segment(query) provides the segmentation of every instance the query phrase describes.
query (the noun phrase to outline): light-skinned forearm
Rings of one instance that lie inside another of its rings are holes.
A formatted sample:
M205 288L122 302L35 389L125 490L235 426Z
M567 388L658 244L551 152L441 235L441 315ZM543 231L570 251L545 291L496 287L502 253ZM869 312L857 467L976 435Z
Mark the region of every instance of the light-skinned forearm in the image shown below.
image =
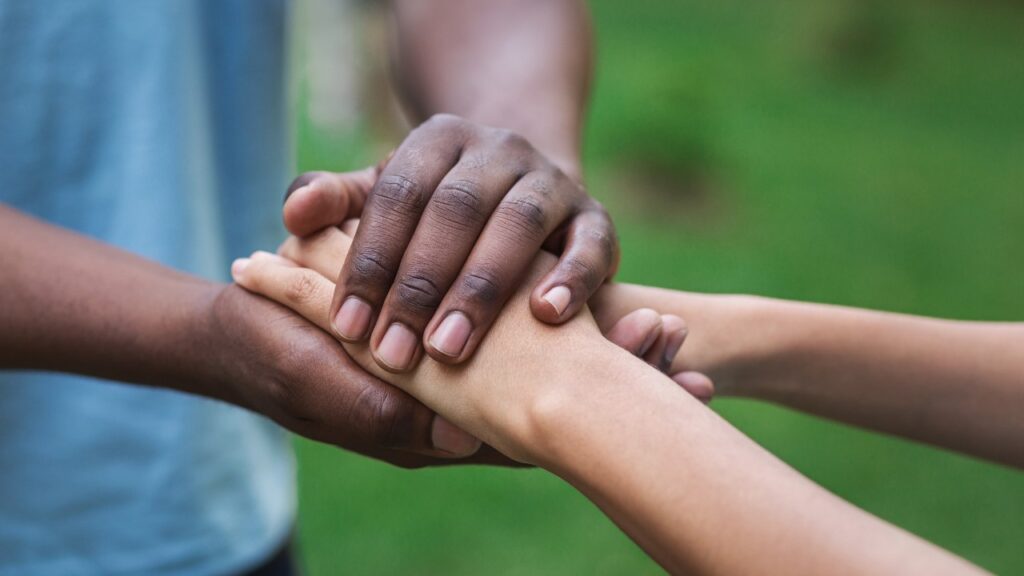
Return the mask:
M529 289L521 289L506 307L471 362L455 367L426 358L409 373L389 374L373 361L365 345L345 344L350 355L371 372L403 388L445 417L513 458L544 466L583 491L663 566L674 572L713 573L971 573L976 570L965 562L838 499L775 459L654 369L604 339L586 312L557 328L535 320L524 305ZM347 249L348 239L336 235L292 243L281 251L313 269L299 267L275 255L254 255L235 277L244 285L277 301L327 329L326 311L335 287L326 275ZM530 276L538 276L550 265L542 255Z
M433 113L452 113L486 125L510 129L523 135L568 174L579 179L581 127L591 74L589 22L585 4L579 0L443 0L424 2L417 0L395 0L397 36L393 56L399 87L413 117L421 121Z
M622 284L610 288L602 298L610 304L610 313L640 304L687 318L691 334L676 361L678 368L707 371L722 393L767 400L837 420L934 444L1018 467L1024 467L1024 355L1024 324L949 321L825 305L740 296L706 296Z
M872 574L900 572L906 574L975 573L975 567L838 499L780 462L642 362L601 342L564 358L565 349L552 354L551 362L572 362L577 368L572 379L559 382L538 418L538 461L585 493L671 573Z
M0 369L32 369L70 372L104 378L173 388L218 397L227 395L216 380L217 369L209 355L216 347L206 339L209 329L207 313L222 287L175 271L88 238L45 223L0 205L0 269Z

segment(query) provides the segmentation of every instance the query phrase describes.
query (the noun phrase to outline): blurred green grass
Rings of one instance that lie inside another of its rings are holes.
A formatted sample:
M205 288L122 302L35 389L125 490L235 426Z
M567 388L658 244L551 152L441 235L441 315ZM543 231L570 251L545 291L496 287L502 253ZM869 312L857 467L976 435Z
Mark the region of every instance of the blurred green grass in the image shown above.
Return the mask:
M690 290L749 293L959 318L1024 320L1024 35L1024 8L1011 2L820 0L686 2L600 0L592 2L598 41L597 81L587 139L588 184L615 215L623 246L622 280ZM300 439L301 547L311 574L467 574L656 573L659 569L583 498L544 472L473 469L401 471ZM797 469L853 503L999 573L1024 573L1024 474L761 404L717 399L713 408ZM306 126L299 131L302 169L345 169L369 158Z

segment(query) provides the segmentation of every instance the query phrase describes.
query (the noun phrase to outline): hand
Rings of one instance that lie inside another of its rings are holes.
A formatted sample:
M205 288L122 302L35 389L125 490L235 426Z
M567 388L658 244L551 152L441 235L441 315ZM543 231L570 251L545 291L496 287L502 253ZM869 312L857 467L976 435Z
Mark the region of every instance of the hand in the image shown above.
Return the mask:
M212 305L210 317L222 373L233 389L232 400L273 420L295 433L406 468L448 464L514 464L506 458L440 417L408 394L369 374L354 362L335 339L306 320L284 307L232 285L224 288Z
M596 317L602 332L607 339L645 361L662 372L671 376L674 381L699 400L706 403L712 399L715 389L711 380L705 374L691 370L674 370L672 365L688 334L687 324L679 317L671 314L660 314L651 308L636 308L626 313L618 306L607 306L621 310L597 310ZM344 261L351 248L352 238L361 226L358 219L347 219L337 228L329 227L303 239L291 237L281 246L279 253L295 262L307 263L324 275L329 275L338 262ZM598 303L608 298L597 298Z
M523 436L507 431L521 426L523 410L516 410L543 394L525 392L526 383L541 383L549 391L559 380L557 372L571 373L578 369L579 362L550 362L556 349L573 350L565 357L578 356L593 360L575 341L581 338L592 344L594 334L598 341L605 342L588 314L568 327L554 330L535 323L533 328L525 329L525 311L506 310L500 323L506 327L498 332L487 354L478 359L465 371L439 370L440 365L429 363L416 369L412 378L392 374L387 377L417 396L425 393L428 405L453 409L459 423L466 423L498 443L495 447L511 455L522 457L524 442L509 439ZM305 268L286 258L265 253L255 253L251 259L241 259L233 269L236 281L247 288L284 304L327 330L327 317L322 314L334 291L334 284L325 276L348 251L351 239L337 229L332 228L306 239L289 238L279 252L296 260ZM654 350L665 333L656 327L665 323L654 311L642 310L621 319L610 331L633 350ZM355 346L348 349L363 366L383 374L370 357L365 347ZM603 359L617 352L606 345L592 351ZM497 426L481 426L481 420L492 423ZM663 347L655 356L660 358L665 356ZM530 274L539 277L536 265ZM520 293L518 300L525 302L525 294ZM669 317L671 322L680 322L677 318ZM524 349L537 357L531 359ZM515 378L515 385L506 381Z
M687 325L680 317L670 314L661 314L649 308L641 308L613 321L611 328L604 332L605 337L669 376L681 387L700 401L707 403L712 399L715 393L715 385L707 375L690 369L673 371L673 364L688 335ZM606 323L602 317L609 315L603 311L595 311L595 317L600 328Z
M619 254L614 229L606 212L585 190L522 138L510 132L482 126L450 115L437 115L412 131L383 167L345 174L312 173L301 176L291 185L285 208L285 225L300 238L360 214L363 219L338 279L329 313L334 333L347 342L369 340L374 359L385 369L398 373L414 367L423 352L444 363L461 363L473 354L510 295L517 290L540 248L562 254L557 264L536 283L528 303L536 319L557 325L573 317L615 269Z

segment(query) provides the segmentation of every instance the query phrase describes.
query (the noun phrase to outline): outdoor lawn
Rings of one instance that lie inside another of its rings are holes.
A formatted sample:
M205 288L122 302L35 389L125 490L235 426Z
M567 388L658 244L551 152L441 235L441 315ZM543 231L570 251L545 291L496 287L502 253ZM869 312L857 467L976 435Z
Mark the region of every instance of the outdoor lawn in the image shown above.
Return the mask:
M592 2L597 38L597 77L587 137L588 186L613 214L619 229L623 255L619 280L697 291L749 293L956 318L1024 320L1024 5L1006 1L926 0L731 0L707 1L604 0ZM301 499L300 541L310 574L656 574L660 569L583 497L546 472L475 468L405 471L299 439ZM793 467L849 501L998 573L1024 573L1024 473L830 423L768 405L718 398L711 406ZM301 169L344 169L375 160L369 152L397 144L393 139L353 154L353 143L381 133L366 125L359 135L324 135L306 122L299 133Z

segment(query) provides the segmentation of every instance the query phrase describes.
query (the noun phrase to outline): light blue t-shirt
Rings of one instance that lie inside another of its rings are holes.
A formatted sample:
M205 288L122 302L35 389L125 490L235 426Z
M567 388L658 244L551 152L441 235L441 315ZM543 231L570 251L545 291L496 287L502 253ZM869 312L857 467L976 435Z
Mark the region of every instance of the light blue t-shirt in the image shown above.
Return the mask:
M283 0L0 0L0 201L55 224L75 230L171 266L212 279L225 279L231 258L272 247L282 238L280 208L291 160L286 99L286 7ZM295 514L294 463L286 433L268 420L224 404L177 393L60 374L0 371L0 575L171 574L228 574L246 570L266 560L289 537Z

